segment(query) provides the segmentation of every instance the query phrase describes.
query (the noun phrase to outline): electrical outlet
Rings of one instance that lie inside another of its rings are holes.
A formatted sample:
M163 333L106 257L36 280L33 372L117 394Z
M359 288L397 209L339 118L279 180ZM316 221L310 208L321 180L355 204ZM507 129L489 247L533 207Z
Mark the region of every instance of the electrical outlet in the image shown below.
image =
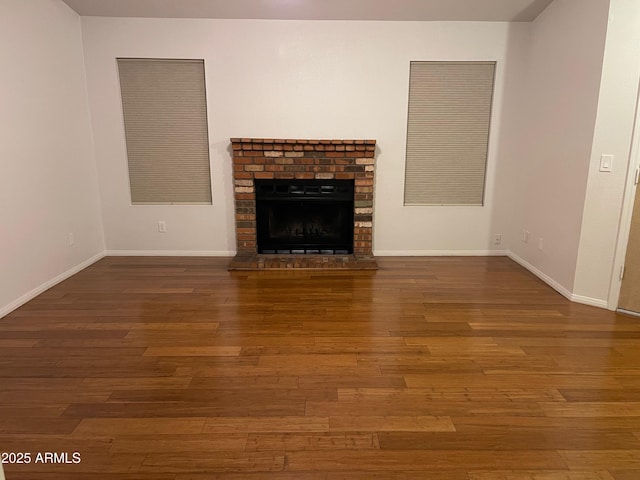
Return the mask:
M74 233L68 233L68 245L71 246L75 245Z
M500 233L494 235L494 244L497 245L501 245L502 237Z
M158 231L161 233L166 233L167 231L167 226L166 221L158 221Z
M529 243L531 232L525 229L523 229L522 232L522 239L523 243Z
M541 252L543 249L543 239L544 238L540 237L538 243L538 248Z

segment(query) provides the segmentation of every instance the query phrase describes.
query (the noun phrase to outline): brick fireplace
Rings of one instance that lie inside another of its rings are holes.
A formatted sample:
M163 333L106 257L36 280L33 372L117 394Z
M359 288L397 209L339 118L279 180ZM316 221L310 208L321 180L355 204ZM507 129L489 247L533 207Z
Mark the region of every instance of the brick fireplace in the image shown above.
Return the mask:
M372 251L374 175L376 140L325 140L232 138L237 254L229 266L229 270L248 270L294 268L332 268L373 269L378 268ZM353 181L353 220L353 235L352 252L327 254L323 251L316 254L303 253L295 249L285 254L278 252L266 254L258 254L258 239L256 199L256 181L273 180L282 185L287 180L298 187L306 182Z

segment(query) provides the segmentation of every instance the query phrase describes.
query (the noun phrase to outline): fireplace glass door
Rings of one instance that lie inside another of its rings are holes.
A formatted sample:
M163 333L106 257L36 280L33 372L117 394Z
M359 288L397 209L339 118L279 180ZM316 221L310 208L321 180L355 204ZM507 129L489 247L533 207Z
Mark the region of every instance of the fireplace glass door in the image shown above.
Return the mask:
M271 254L353 254L354 208L353 180L256 180L256 202L258 253Z

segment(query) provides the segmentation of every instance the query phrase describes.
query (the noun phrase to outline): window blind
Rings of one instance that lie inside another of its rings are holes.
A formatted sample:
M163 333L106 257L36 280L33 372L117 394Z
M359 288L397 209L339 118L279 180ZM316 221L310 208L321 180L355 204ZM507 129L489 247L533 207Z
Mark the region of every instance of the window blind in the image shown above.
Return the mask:
M410 69L409 102L405 180L405 205L482 205L484 198L485 175L495 69L495 62L411 62Z
M132 204L212 204L204 68L204 60L136 59L117 59L120 81L128 162Z

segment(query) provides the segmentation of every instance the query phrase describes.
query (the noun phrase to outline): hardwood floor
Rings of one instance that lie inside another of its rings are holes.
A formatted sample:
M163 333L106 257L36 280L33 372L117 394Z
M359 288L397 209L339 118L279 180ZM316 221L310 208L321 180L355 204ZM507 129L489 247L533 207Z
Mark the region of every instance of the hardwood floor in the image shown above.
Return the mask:
M7 480L202 480L206 479L333 480L343 479L528 480L640 480L640 320L571 303L507 258L379 258L378 272L306 271L226 272L227 258L105 258L0 320L0 452L31 453L30 464L4 464ZM46 463L36 462L38 452L69 453ZM72 452L79 452L81 463L73 463Z

